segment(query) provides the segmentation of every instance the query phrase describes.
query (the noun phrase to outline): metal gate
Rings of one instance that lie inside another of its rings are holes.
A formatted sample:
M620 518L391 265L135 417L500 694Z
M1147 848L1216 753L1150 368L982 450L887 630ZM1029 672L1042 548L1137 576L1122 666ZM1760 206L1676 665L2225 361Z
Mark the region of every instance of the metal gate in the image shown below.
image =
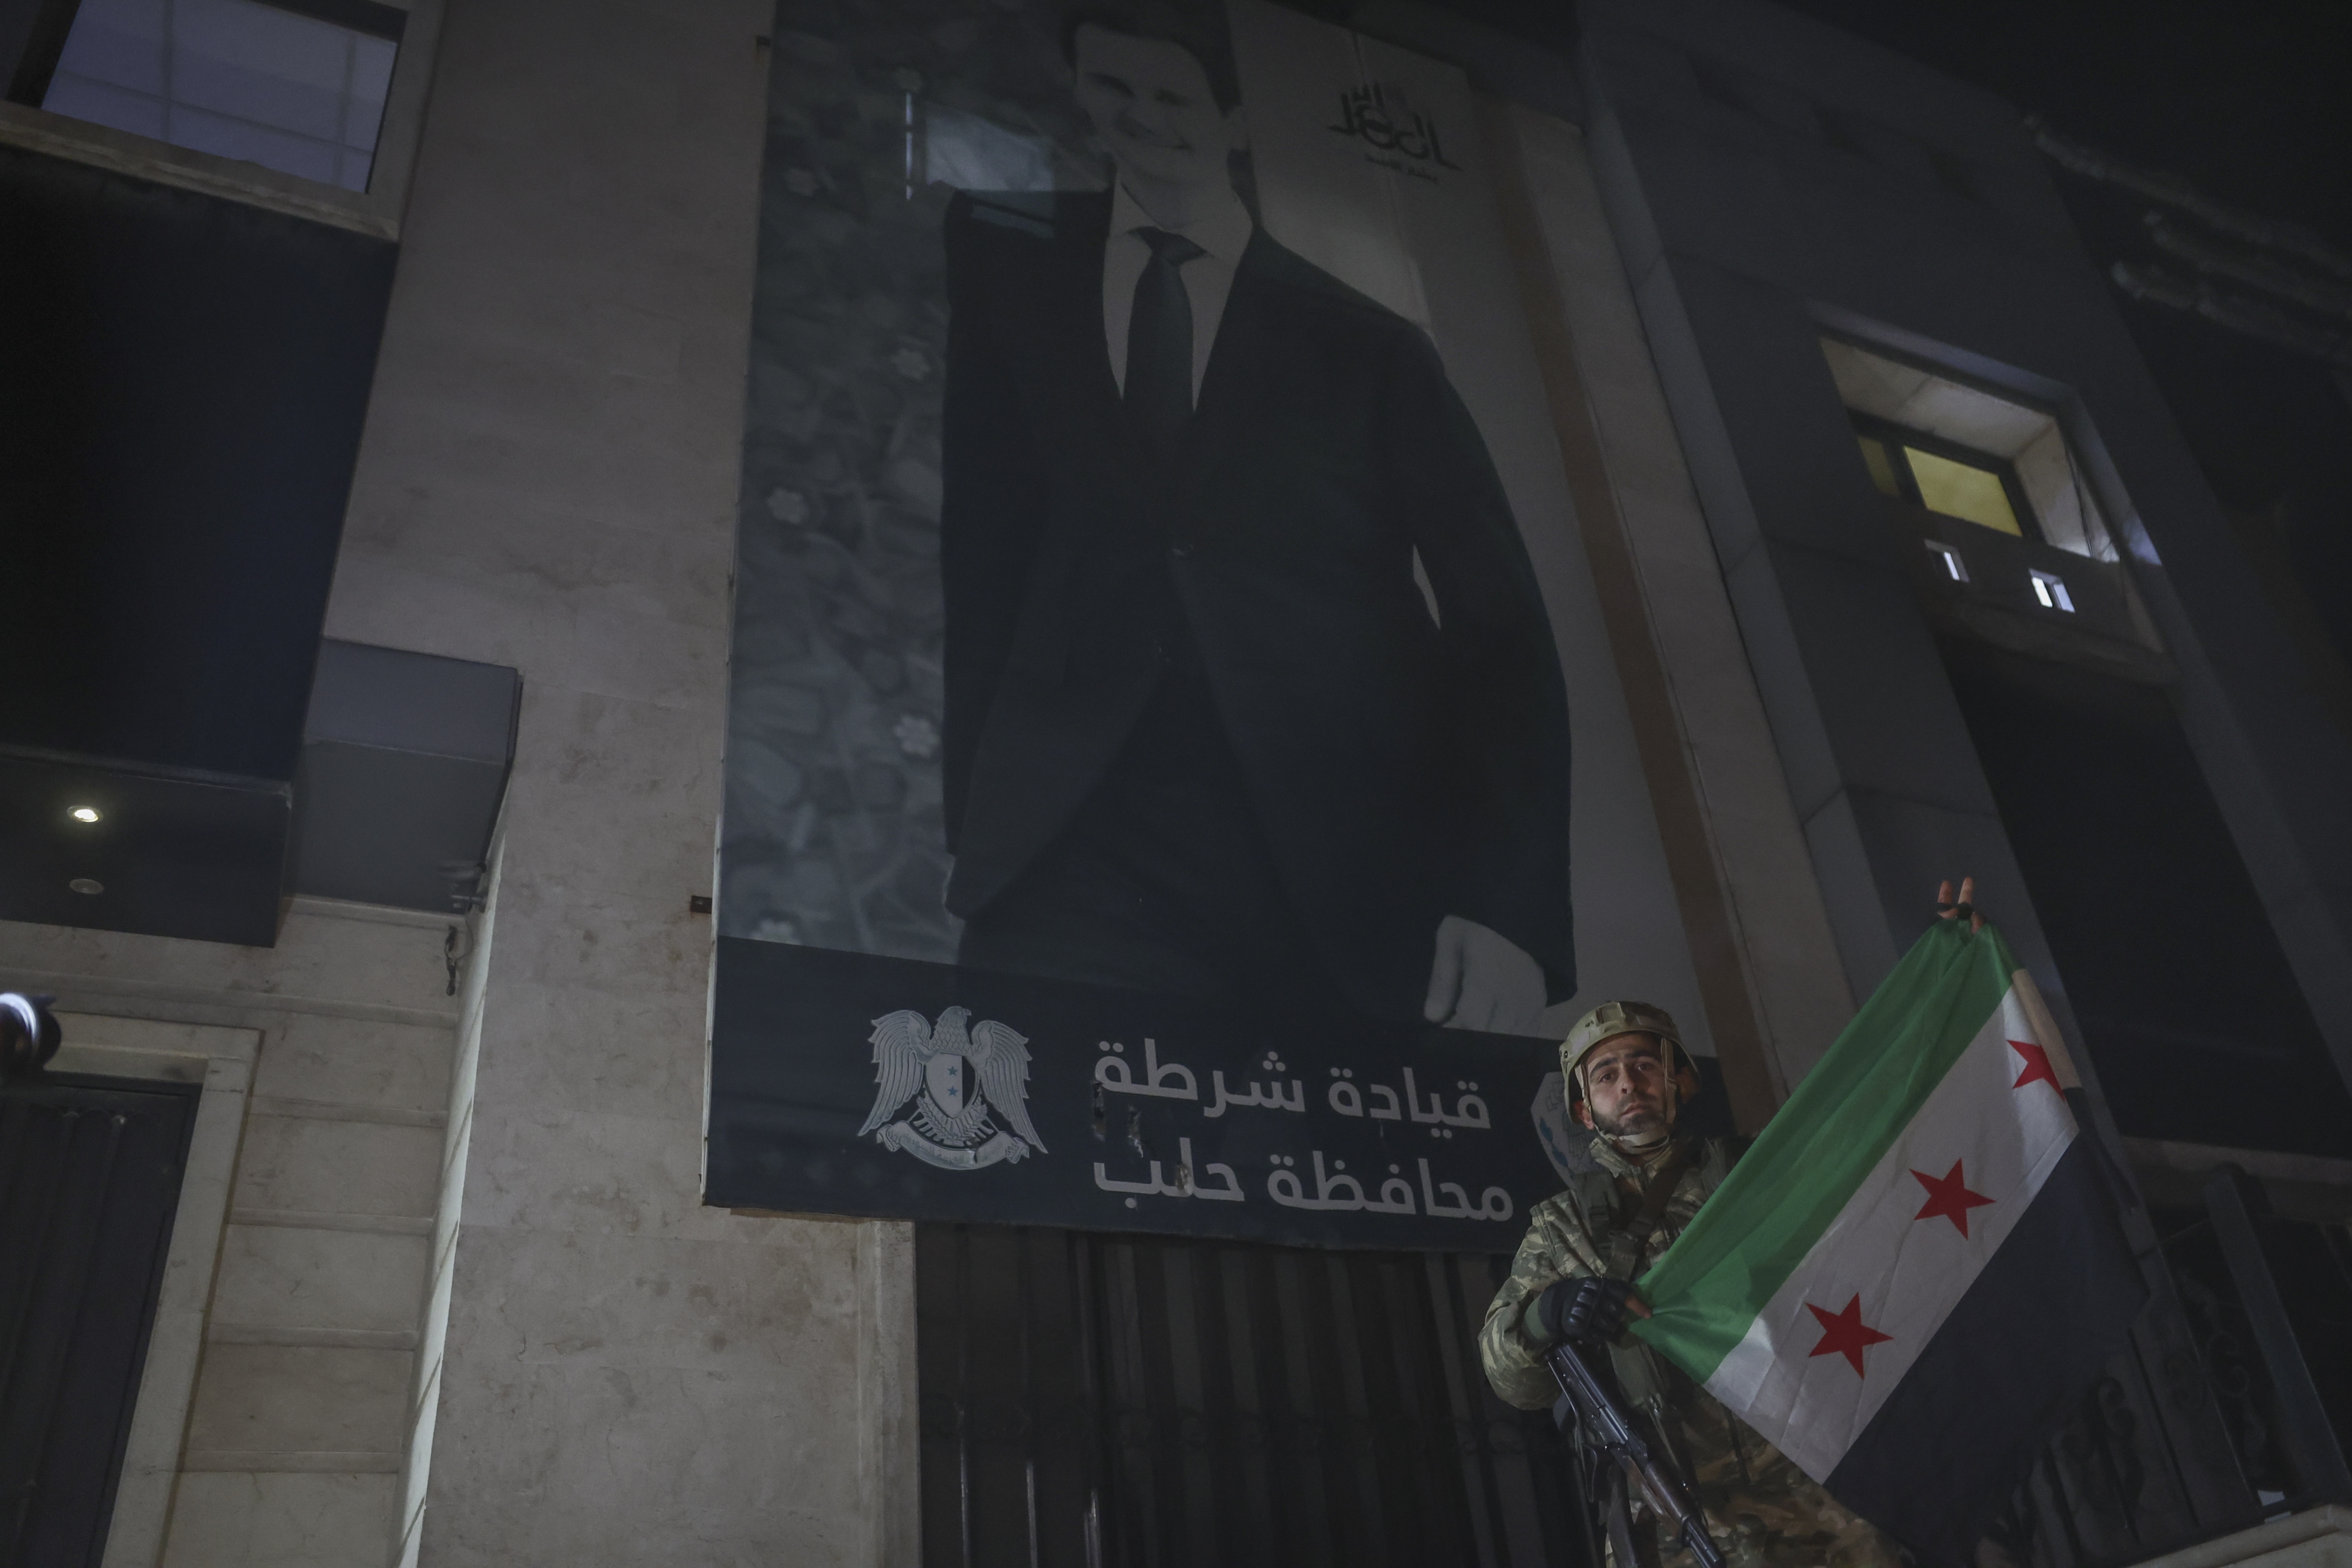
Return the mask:
M1191 1568L1196 1564L1582 1565L1567 1455L1548 1415L1516 1412L1491 1394L1476 1362L1474 1331L1508 1262L1487 1256L1339 1252L1029 1228L926 1224L917 1226L918 1341L921 1415L924 1562L931 1567Z
M2352 1229L2339 1223L2286 1221L2269 1213L2259 1186L2241 1172L2222 1171L2205 1183L2203 1211L2152 1210L2159 1235L2158 1291L2130 1339L2033 1464L1990 1538L2018 1568L2118 1568L2323 1503L2352 1503L2352 1473L2345 1460L2352 1426Z
M50 1075L0 1087L0 1568L96 1563L100 1555L163 1265L196 1103L197 1087Z

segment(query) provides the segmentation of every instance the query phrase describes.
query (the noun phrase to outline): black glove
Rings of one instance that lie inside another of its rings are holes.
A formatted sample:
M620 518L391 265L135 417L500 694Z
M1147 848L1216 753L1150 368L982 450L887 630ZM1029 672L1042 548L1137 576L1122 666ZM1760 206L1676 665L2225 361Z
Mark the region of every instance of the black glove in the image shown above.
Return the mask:
M1631 1289L1629 1281L1588 1277L1554 1282L1538 1300L1538 1319L1552 1341L1571 1340L1598 1344L1615 1340L1623 1328Z

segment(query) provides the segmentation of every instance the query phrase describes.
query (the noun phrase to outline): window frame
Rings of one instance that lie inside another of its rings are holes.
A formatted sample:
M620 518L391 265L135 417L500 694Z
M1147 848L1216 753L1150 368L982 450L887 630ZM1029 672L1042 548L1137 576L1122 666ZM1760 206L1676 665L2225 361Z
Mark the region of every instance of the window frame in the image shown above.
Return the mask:
M1908 460L1899 450L1906 446L1997 476L2021 530L2019 537L2037 544L2049 544L2037 514L2011 461L1982 450L1850 408L1846 411L1857 437L1881 442L1889 448L1889 465L1904 500L1933 516L1986 528L1992 532L2002 531L1970 520L1927 508Z
M0 143L396 241L409 193L442 15L442 0L378 0L388 8L406 13L386 94L367 192L355 192L247 162L184 148L0 97ZM46 19L60 47L79 8L79 0L58 0ZM322 16L322 8L299 0L261 0L296 15Z

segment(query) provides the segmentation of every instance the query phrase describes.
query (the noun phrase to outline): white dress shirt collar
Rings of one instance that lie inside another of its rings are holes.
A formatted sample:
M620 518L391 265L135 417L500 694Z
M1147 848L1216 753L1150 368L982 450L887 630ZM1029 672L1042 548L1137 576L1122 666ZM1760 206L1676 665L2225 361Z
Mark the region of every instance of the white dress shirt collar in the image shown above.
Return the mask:
M1237 195L1228 205L1175 232L1201 247L1204 254L1182 265L1180 270L1192 314L1193 338L1192 391L1197 403L1237 268L1251 241L1255 224ZM1108 356L1115 382L1124 394L1129 336L1135 290L1151 256L1150 248L1136 230L1159 226L1120 183L1114 187L1103 274L1103 312Z
M1255 224L1239 196L1231 193L1227 205L1188 226L1170 230L1199 245L1207 255L1229 268L1237 267L1254 233ZM1115 183L1108 236L1116 239L1144 227L1166 228L1149 215L1129 193L1123 182Z

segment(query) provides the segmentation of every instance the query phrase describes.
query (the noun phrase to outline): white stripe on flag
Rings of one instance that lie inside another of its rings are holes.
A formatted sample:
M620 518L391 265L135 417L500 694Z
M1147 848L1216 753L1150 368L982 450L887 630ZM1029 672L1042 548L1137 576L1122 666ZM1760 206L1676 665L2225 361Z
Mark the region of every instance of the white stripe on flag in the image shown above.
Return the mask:
M1916 1114L1708 1380L1708 1390L1817 1480L1827 1478L2010 1233L2076 1134L2058 1084L2046 1076L2019 1087L2031 1061L2009 1042L2042 1043L2013 985ZM1860 1324L1888 1338L1859 1347L1865 1371L1859 1376L1845 1354L1815 1351L1835 1339L1810 1306L1834 1317L1858 1299ZM1992 1201L1966 1207L1967 1230L1941 1214L1919 1217L1932 1196L1915 1171L1944 1182L1958 1161L1966 1191Z

